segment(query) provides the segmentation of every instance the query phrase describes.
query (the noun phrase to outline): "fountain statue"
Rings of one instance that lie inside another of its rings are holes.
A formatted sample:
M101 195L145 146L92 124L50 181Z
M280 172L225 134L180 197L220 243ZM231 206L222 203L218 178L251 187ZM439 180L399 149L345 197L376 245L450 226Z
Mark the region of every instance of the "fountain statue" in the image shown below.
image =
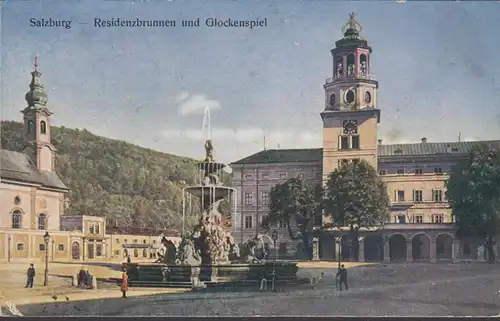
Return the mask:
M281 277L277 280L296 280L297 264L290 262L266 262L267 255L262 237L258 235L253 239L238 245L224 219L236 212L236 189L223 185L226 165L215 160L213 143L210 138L205 141L205 158L198 165L197 185L187 187L183 189L183 226L182 239L178 248L164 237L160 235L161 241L160 258L154 263L143 263L129 264L129 286L151 286L150 282L163 282L163 286L173 286L183 282L190 284L195 288L202 288L211 283L261 282L262 279L269 279L274 271ZM184 224L187 215L193 215L202 212L197 223L189 233L185 231ZM223 204L228 205L223 209Z

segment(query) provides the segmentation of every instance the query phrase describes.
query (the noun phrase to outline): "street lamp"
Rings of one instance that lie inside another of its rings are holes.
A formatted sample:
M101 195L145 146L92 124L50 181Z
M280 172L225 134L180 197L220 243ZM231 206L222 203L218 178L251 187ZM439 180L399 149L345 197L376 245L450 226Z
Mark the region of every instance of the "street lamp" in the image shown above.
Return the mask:
M337 247L336 256L337 254L338 266L338 272L340 272L341 264L341 248L342 250L341 243L341 237L339 236L337 237L335 237L335 242ZM339 274L337 274L336 279L336 287L338 291L339 289L339 283L340 285L338 278Z
M12 239L10 235L8 237L8 262L12 261L11 260L11 241Z
M274 230L272 233L272 237L275 255L274 254L273 270L272 279L272 287L273 291L275 291L276 273L276 265L277 255L277 251L276 247L278 238L279 238L279 234L277 230Z
M48 232L47 231L43 237L44 238L46 254L45 259L45 265L44 282L44 286L47 286L48 284L48 245L50 240L50 236Z

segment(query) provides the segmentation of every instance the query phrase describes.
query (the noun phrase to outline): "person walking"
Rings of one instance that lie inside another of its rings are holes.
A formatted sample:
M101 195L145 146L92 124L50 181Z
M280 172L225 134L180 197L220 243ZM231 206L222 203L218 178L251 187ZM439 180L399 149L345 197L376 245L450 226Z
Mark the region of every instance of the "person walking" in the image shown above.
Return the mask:
M345 289L348 290L347 279L347 271L344 265L342 264L337 274L337 276L339 280L339 290L342 291L343 285L345 285Z
M127 272L124 268L122 275L122 285L121 283L122 298L127 298L126 293L128 290L128 277Z
M31 263L30 266L27 271L27 282L25 287L28 288L28 287L32 288L33 286L34 280L35 274L36 276L34 265L35 264Z

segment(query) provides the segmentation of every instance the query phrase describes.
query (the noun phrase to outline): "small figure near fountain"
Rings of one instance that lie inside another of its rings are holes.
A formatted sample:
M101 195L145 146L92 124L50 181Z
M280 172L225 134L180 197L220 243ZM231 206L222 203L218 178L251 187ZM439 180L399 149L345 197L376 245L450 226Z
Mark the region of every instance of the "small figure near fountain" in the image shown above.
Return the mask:
M158 259L154 262L161 263L170 264L174 264L176 258L176 254L177 250L175 244L170 240L165 237L163 233L159 235L160 245L160 246L158 254Z

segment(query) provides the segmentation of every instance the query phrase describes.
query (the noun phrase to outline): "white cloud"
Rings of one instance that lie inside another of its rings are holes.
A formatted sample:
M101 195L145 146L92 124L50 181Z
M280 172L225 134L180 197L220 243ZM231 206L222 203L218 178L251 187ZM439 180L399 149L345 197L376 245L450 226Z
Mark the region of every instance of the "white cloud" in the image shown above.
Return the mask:
M221 106L217 100L209 99L206 95L200 94L191 95L187 92L181 92L174 98L174 102L176 103L179 114L184 116L194 114L203 114L207 107L211 110L215 110L220 108Z

